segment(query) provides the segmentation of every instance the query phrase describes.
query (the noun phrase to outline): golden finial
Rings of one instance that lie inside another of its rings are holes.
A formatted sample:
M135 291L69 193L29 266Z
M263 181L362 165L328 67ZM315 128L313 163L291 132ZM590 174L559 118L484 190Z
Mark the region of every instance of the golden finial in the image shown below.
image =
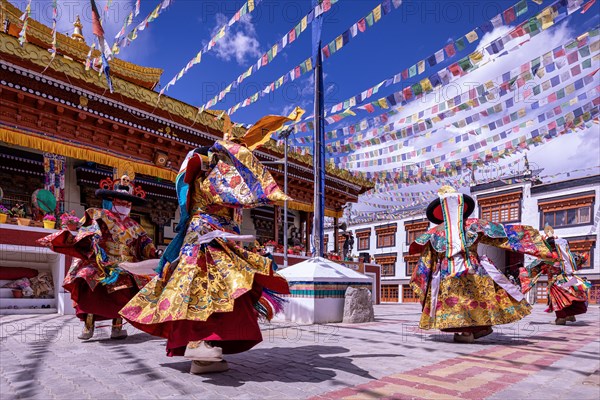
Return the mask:
M134 164L129 161L121 161L118 165L114 171L114 175L113 176L115 181L120 180L126 175L130 182L135 180L135 173Z
M438 195L440 196L453 193L456 193L456 188L455 190L452 186L446 185L445 185L441 187L440 188L438 191Z
M71 36L71 38L81 42L85 43L85 39L82 32L82 28L83 28L79 15L76 15L76 20L73 25L74 25L74 30Z

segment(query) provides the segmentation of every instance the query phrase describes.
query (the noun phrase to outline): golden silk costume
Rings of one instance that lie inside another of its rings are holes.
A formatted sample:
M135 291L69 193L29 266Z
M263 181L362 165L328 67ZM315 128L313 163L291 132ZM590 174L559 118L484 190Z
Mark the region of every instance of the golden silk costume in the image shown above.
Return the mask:
M586 258L576 253L572 253L566 240L561 238L548 237L547 242L549 247L557 253L557 259L553 262L541 260L536 260L526 267L521 267L519 276L523 293L527 293L536 285L539 279L543 274L547 275L547 312L555 312L558 319L581 314L587 312L588 289L592 286L574 273L585 263Z
M251 301L257 309L264 311L268 317L278 310L268 292L289 293L287 282L275 273L271 259L245 250L237 241L247 237L240 236L241 209L260 206L286 200L287 196L281 191L271 175L247 147L230 142L218 141L209 149L210 171L206 174L201 173L202 161L200 155L190 152L178 177L178 195L181 207L183 227L181 244L174 245L176 252L167 249L162 259L177 256L176 260L161 264L160 274L141 290L121 311L121 315L141 330L170 339L167 346L171 356L171 350L185 345L192 340L252 341L254 345L260 341L260 331L256 322L258 315L245 306ZM232 331L238 317L244 325L251 325L248 335ZM223 346L224 352L235 352L247 349L250 344L232 349ZM198 333L187 335L181 329L185 326ZM214 318L225 318L218 327L214 322ZM238 305L243 299L244 305Z
M440 205L443 212L443 222L419 237L410 246L410 254L422 254L409 283L419 298L423 308L420 324L421 329L438 329L457 332L462 331L466 332L484 327L514 322L519 320L530 313L530 307L524 299L520 289L509 281L493 264L485 255L478 255L477 248L479 243L485 244L506 250L543 258L552 258L552 253L544 243L539 232L530 226L520 225L502 225L479 219L464 219L464 202L460 193L442 194Z
M142 227L129 217L119 218L110 210L91 208L86 210L81 227L75 235L65 229L38 240L41 245L49 247L55 252L73 256L74 260L63 282L63 287L71 293L71 298L76 302L76 311L79 316L89 313L98 315L99 319L108 319L117 318L119 309L142 287L150 281L150 276L133 274L118 267L120 262L135 262L156 258L156 248Z

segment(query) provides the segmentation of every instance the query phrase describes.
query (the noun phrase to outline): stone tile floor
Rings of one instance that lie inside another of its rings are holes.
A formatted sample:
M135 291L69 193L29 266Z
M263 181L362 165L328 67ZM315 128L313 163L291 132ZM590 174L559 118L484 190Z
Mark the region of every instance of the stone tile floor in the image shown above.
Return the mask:
M108 328L100 328L92 341L81 343L76 337L81 328L80 322L71 316L44 315L0 316L0 399L155 399L159 398L214 399L388 398L401 399L579 399L600 399L600 308L594 306L575 323L564 326L551 325L554 316L543 312L544 306L536 305L531 315L518 323L497 327L493 334L473 344L453 344L452 335L418 329L419 306L415 304L375 306L376 321L368 324L337 324L301 326L289 323L263 324L264 342L248 352L227 357L231 370L225 373L202 376L188 374L190 362L182 358L169 358L165 356L163 339L151 337L128 326L130 337L123 341L110 341Z

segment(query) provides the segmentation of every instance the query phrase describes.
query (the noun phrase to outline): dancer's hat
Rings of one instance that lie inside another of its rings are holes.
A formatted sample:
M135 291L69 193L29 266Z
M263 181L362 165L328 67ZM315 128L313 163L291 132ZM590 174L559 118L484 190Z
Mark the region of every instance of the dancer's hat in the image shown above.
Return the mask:
M444 222L443 214L440 197L446 194L454 193L458 193L459 195L463 196L465 205L463 215L465 219L469 217L472 213L474 211L475 205L473 198L466 194L459 193L455 189L450 186L444 185L446 186L442 186L438 192L439 197L437 198L429 204L426 211L426 215L429 221L434 222L432 223L440 224Z
M123 175L119 181L113 181L110 179L105 179L100 182L100 189L96 190L95 195L104 200L113 200L118 199L130 202L134 205L143 205L147 202L145 198L146 194L140 187L134 187L132 184L130 179L127 175Z

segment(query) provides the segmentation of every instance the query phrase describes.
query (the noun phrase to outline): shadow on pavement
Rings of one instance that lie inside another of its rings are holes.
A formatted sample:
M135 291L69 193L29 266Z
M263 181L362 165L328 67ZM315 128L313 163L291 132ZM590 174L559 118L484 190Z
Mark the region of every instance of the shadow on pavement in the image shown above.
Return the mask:
M38 376L41 368L43 368L43 361L49 353L48 348L53 342L57 336L61 334L62 329L70 322L64 321L61 325L57 325L44 331L44 339L31 341L28 347L28 353L27 355L28 363L20 365L20 371L14 381L17 382L29 383L16 389L18 398L28 398L35 397L39 392L39 388L37 384Z
M558 325L561 326L590 326L595 325L592 323L587 322L589 321L577 321L575 322L569 322L565 325ZM552 325L552 320L548 320L550 321L535 321L529 322L529 324L534 325L550 325L554 327L558 326L553 324Z
M338 375L336 371L340 371L369 379L375 379L369 372L353 364L353 358L381 357L404 357L400 355L388 354L367 354L342 356L338 354L350 352L347 348L339 346L332 346L310 345L312 346L288 347L279 347L263 349L254 349L238 355L232 355L225 357L231 369L225 373L205 375L205 382L216 385L238 387L247 382L270 382L275 381L287 383L318 383L333 379ZM161 364L161 366L175 369L183 373L188 373L190 368L190 360L185 362L167 363Z

